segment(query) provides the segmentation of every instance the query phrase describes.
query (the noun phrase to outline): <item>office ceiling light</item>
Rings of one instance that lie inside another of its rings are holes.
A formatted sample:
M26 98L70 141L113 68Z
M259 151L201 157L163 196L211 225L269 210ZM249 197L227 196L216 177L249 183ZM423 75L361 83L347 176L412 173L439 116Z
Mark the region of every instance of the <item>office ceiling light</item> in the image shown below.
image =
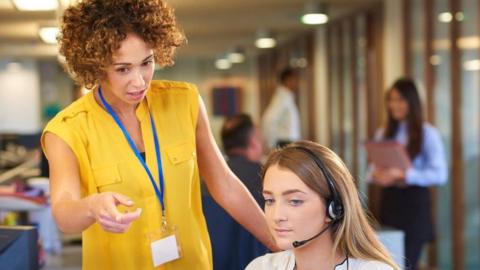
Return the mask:
M56 44L57 42L57 36L59 32L59 31L58 27L43 27L39 29L39 35L43 42L50 44Z
M226 58L218 58L215 62L215 66L217 69L224 70L230 69L232 65L230 61Z
M245 54L243 49L239 47L235 48L235 49L228 53L227 57L230 62L235 64L244 62L245 58Z
M473 60L465 61L463 64L463 68L468 71L475 71L480 70L480 61L479 59L475 59Z
M312 2L307 4L305 8L305 12L301 17L301 22L304 24L311 25L315 25L324 24L329 21L328 20L328 15L327 15L325 6L315 2Z
M276 40L273 38L258 38L255 42L255 46L262 49L272 48L276 46Z
M453 17L453 15L449 12L443 12L438 15L438 20L441 22L448 23L452 21Z
M262 49L272 48L276 46L276 40L271 32L264 30L259 30L257 33L256 37L255 46Z
M437 66L441 64L442 62L442 60L440 56L438 55L433 55L430 57L430 61L431 65Z
M13 3L16 8L21 11L43 11L56 10L58 7L58 0L12 0Z
M456 20L461 22L462 21L465 19L465 16L463 12L458 12L455 14L455 18Z

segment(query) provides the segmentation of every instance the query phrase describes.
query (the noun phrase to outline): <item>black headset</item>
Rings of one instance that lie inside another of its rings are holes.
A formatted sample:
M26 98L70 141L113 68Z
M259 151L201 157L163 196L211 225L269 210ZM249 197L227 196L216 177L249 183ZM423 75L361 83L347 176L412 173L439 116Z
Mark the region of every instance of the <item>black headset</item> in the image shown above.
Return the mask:
M287 148L300 150L308 155L316 164L321 171L325 178L331 194L331 198L327 198L326 207L326 213L329 218L332 219L332 223L336 222L342 218L344 213L344 209L342 201L340 196L336 189L334 179L330 172L327 168L323 161L311 150L305 147L297 145L292 145Z

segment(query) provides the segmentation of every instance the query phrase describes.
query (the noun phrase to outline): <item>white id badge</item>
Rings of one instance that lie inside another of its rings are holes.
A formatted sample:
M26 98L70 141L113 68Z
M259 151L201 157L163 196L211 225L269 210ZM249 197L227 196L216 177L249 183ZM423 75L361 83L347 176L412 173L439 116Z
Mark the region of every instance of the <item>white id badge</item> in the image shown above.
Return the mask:
M181 256L181 250L179 245L177 239L176 227L162 226L162 228L156 231L149 234L150 241L151 245L151 250L153 266L157 267L166 263L179 259Z

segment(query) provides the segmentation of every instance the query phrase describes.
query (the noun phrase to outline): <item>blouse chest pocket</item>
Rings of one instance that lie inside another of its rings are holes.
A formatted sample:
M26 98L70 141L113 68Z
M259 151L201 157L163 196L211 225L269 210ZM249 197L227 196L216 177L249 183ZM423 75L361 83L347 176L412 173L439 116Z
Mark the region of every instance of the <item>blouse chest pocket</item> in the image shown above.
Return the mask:
M93 169L94 180L97 187L98 192L109 191L120 191L116 189L118 189L120 185L123 181L120 175L119 169L117 164L113 165L109 165Z
M188 161L192 160L196 155L196 153L195 148L193 144L188 142L184 142L186 143L181 143L173 146L167 147L165 150L169 161L174 165L179 165Z

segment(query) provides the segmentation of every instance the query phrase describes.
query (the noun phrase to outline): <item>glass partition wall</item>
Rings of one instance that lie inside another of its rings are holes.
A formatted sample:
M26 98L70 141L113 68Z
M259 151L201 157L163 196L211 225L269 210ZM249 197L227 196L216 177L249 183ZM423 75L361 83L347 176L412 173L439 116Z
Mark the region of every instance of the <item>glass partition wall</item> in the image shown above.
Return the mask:
M449 180L446 185L433 189L435 201L435 215L437 231L437 237L429 253L428 266L438 269L480 269L480 147L480 8L478 0L405 0L405 13L411 18L411 22L405 22L405 40L407 56L406 74L416 79L423 92L427 119L440 130L446 149L450 172Z
M439 129L444 143L449 167L449 178L447 184L431 188L433 203L433 214L436 226L436 238L423 253L422 269L480 269L480 159L480 0L403 0L404 49L400 51L405 59L404 74L416 80L425 110L425 119ZM371 8L332 21L327 25L328 87L329 109L331 116L329 120L330 146L343 158L358 181L361 192L368 195L369 207L375 216L378 208L378 192L371 186L367 187L365 180L366 157L361 144L368 138L372 138L374 130L382 123L384 84L382 80L383 61L382 56L382 34L379 30L382 26L382 9Z
M371 137L372 130L368 126L378 126L372 116L378 113L368 108L377 107L376 100L368 98L378 91L381 81L372 74L379 74L377 62L379 45L377 44L380 26L378 19L380 9L376 6L357 13L332 21L327 26L327 32L328 46L327 50L328 60L328 90L330 119L329 117L330 146L344 161L357 181L360 191L366 200L368 192L366 180L365 182L367 160L363 145L366 140ZM377 27L368 27L369 23Z

